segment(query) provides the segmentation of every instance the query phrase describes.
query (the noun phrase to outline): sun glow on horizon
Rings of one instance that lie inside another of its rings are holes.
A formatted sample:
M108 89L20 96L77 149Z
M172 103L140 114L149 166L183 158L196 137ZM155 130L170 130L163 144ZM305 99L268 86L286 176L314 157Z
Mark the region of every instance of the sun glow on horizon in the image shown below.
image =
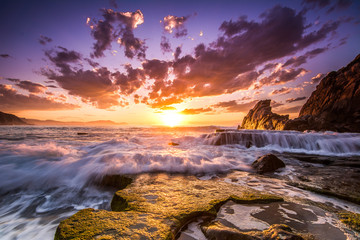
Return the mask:
M173 127L177 126L181 124L183 120L183 115L173 111L164 111L161 115L161 119L164 125L168 126Z

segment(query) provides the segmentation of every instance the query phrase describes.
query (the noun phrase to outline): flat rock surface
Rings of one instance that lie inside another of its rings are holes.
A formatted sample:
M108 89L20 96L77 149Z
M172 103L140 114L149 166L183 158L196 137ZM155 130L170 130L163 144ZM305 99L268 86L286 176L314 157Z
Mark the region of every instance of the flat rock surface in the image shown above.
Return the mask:
M71 239L75 238L80 239L173 239L181 227L189 221L199 216L210 216L215 217L218 209L223 203L230 199L238 203L263 203L277 201L281 201L281 198L271 195L266 195L242 186L238 186L214 179L210 180L199 180L192 176L173 176L165 174L145 174L137 176L133 183L126 188L117 192L114 197L112 203L112 208L119 211L110 211L90 209L85 209L80 211L71 217L61 222L56 232L55 239Z

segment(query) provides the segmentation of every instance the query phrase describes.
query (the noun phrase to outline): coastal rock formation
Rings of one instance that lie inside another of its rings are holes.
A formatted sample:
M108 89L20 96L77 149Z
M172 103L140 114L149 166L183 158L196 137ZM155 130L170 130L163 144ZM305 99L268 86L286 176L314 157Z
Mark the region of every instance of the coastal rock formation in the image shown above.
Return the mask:
M255 170L256 168L257 173L264 174L262 173L272 172L280 168L286 167L283 161L281 160L276 156L272 154L267 154L263 156L262 156L252 163L252 166Z
M271 100L261 100L256 104L254 108L250 110L246 116L245 116L241 125L241 129L248 129L271 130L282 130L285 124L289 119L289 115L280 115L272 112L271 109L271 105L270 107Z
M193 219L199 216L206 216L215 218L218 210L220 206L229 200L242 204L261 203L268 203L284 200L281 198L273 195L263 194L255 190L251 190L245 187L228 183L214 179L208 180L199 180L195 177L191 176L185 176L161 174L144 174L139 176L126 188L116 192L112 201L111 206L113 211L89 209L84 209L67 219L61 222L57 229L55 236L55 240L76 239L173 239L183 226Z
M18 117L12 114L8 114L0 111L0 125L28 125L27 123Z
M330 72L327 76L323 78L301 110L298 118L288 121L285 125L284 130L295 130L302 131L306 130L325 131L352 132L360 132L360 55L358 55L351 63L337 71Z

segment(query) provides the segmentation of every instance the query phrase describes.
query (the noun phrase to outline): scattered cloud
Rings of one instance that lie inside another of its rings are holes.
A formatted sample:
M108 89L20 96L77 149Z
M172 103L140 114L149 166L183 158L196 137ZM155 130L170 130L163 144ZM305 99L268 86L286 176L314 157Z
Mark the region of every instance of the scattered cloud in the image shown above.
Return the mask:
M216 104L212 105L212 107L217 108L223 108L228 112L248 112L251 108L255 106L255 104L259 101L255 100L250 102L244 103L239 103L235 100L230 100L232 101L228 101L220 102Z
M178 16L169 15L165 17L164 18L161 22L163 23L164 30L169 33L173 33L174 31L174 37L176 37L177 38L186 36L188 33L186 28L185 27L185 23L189 18L189 16L177 17Z
M139 59L145 58L145 53L147 48L144 41L134 36L133 29L138 28L136 27L144 22L143 13L139 10L132 12L117 12L110 9L103 9L102 12L103 20L96 21L90 25L91 29L91 33L93 37L96 41L93 47L94 51L93 50L92 56L97 58L105 56L104 53L105 50L110 50L112 42L117 42L121 46L125 48L124 53L126 57L131 58L137 57Z
M11 78L7 78L7 80L11 81L16 83L16 87L17 86L30 92L31 93L36 93L34 94L42 93L48 88L44 86L44 85L25 80L26 81L22 81L18 79Z
M28 95L19 94L11 85L0 84L0 97L1 107L3 111L14 111L37 110L70 110L75 109L80 107L73 104L57 102L49 98L40 97L32 94Z
M318 73L316 76L311 78L311 79L313 83L318 83L321 79L322 81L322 79L325 75L326 74Z
M214 110L211 108L197 108L195 109L185 109L179 113L182 113L180 114L190 115L194 115L208 112L212 112Z
M279 89L277 89L272 91L269 95L273 96L274 95L281 95L279 94L284 95L289 93L293 90L292 89L287 87L283 87Z
M9 58L11 56L8 54L0 54L0 57L3 58Z
M38 40L41 45L46 45L48 43L52 42L52 39L48 37L41 35L40 34L40 38Z
M288 108L284 108L276 111L276 113L281 114L285 114L298 113L302 107L302 105L297 106Z
M79 62L83 60L80 54L74 51L70 51L65 48L59 48L55 51L50 51L46 52L48 59L56 66L56 70L48 69L43 69L42 73L50 79L56 81L59 86L64 89L67 90L70 95L79 96L83 102L90 103L99 108L105 109L113 106L120 105L119 101L119 87L112 81L119 81L119 85L123 86L124 94L128 93L130 90L126 89L125 85L130 88L132 88L133 84L125 84L121 82L121 78L129 75L121 74L118 72L112 73L105 67L100 67L94 70L86 70L76 67L72 67L72 64L79 64ZM129 69L127 74L131 74L131 69Z
M305 100L307 97L303 96L305 97L290 98L285 101L288 103L292 103L293 102Z
M317 48L311 51L306 52L305 54L298 57L293 57L287 60L283 66L282 67L290 66L291 65L294 67L298 67L303 64L306 63L309 58L312 58L324 52L329 49L326 47L324 48Z
M164 36L162 36L161 39L160 46L163 53L168 52L172 52L171 45L169 39Z

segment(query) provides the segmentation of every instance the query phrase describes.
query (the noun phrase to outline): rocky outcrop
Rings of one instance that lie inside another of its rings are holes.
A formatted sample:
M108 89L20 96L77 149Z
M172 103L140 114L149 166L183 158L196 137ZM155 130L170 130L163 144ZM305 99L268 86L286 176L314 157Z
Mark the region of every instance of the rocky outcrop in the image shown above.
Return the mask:
M250 110L248 114L245 116L241 125L241 129L248 129L271 130L282 130L285 124L289 119L289 115L280 115L272 112L271 109L271 105L270 107L271 100L262 100L257 103L254 108Z
M267 154L263 156L262 156L252 163L252 167L258 172L256 173L264 174L262 173L272 172L280 168L286 167L283 161L281 160L276 156L272 154Z
M337 71L330 72L325 78L323 78L301 110L298 118L288 121L283 130L295 130L302 131L306 130L325 131L352 132L360 132L360 55L358 55L352 62L345 67Z
M55 240L86 239L175 239L175 237L182 227L199 216L206 216L215 218L218 210L220 206L229 200L242 204L266 203L282 201L283 199L274 195L264 194L254 190L250 190L245 187L228 183L214 179L208 180L199 180L192 176L185 176L161 174L144 174L136 177L133 183L124 189L116 192L111 204L112 211L89 209L84 209L67 219L61 222L57 229L55 236Z
M0 125L29 125L24 121L22 120L18 117L12 114L8 114L0 111Z

